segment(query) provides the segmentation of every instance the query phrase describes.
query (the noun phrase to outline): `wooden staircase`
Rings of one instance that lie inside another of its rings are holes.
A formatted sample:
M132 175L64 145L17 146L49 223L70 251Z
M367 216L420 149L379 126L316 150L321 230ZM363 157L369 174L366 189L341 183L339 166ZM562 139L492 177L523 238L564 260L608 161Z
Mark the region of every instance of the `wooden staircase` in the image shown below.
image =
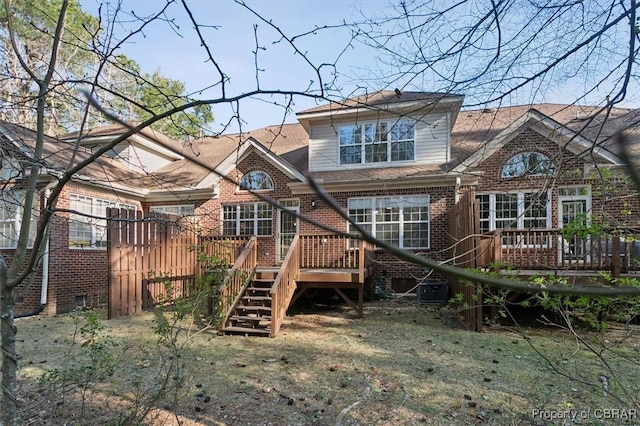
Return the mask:
M236 305L232 310L227 321L221 329L222 333L230 335L261 336L269 337L271 333L272 307L272 298L270 292L276 276L278 269L264 268L258 268Z

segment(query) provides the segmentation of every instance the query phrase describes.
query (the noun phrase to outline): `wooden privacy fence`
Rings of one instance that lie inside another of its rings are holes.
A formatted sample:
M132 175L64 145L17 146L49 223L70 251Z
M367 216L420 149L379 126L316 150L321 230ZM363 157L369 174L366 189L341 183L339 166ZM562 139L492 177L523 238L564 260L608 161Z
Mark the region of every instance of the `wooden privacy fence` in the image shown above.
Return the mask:
M108 319L140 312L177 296L188 296L195 283L195 276L208 266L207 261L214 257L220 259L222 264L233 265L249 237L200 237L185 219L176 220L175 216L154 213L145 217L142 212L124 209L107 208L107 218L108 300Z
M462 195L458 203L448 213L448 229L450 240L452 264L462 268L477 268L487 256L490 240L482 241L479 236L479 207L474 192L470 191ZM464 282L453 276L448 276L449 281L453 295L462 294L462 303L467 307L463 310L464 320L474 331L482 331L482 284Z

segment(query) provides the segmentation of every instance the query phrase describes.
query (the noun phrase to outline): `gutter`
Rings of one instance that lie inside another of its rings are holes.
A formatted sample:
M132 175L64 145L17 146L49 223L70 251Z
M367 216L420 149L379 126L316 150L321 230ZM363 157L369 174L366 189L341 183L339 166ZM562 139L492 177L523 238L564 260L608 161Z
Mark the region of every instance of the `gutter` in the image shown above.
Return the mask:
M458 184L472 184L477 181L477 178L457 175L447 174L438 174L418 177L412 176L389 179L356 180L348 181L325 181L319 179L315 181L328 193L380 190L380 189L391 190L448 186L454 187ZM316 193L307 182L293 182L286 185L291 189L293 195L299 195Z

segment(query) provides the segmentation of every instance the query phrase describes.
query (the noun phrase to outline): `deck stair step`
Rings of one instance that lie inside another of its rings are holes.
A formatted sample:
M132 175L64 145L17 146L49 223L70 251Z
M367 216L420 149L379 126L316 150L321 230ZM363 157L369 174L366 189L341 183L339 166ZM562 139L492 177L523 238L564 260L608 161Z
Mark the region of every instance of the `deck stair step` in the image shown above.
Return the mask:
M251 302L269 302L270 304L272 297L268 296L247 295L246 295L242 297L242 301L243 300Z
M223 329L225 334L229 334L251 336L269 336L270 330L266 328L262 329L258 328L252 328L232 326L228 326Z
M270 315L271 311L271 307L269 306L256 306L238 305L236 308L236 312L240 311L243 312L247 312L260 313L260 315L266 315L267 311Z
M249 286L245 291L245 292L250 294L259 293L266 295L269 294L270 290L270 287L257 287Z
M270 321L271 317L266 315L264 316L239 315L235 315L230 317L231 322L232 321L236 321L253 322Z
M252 279L239 300L238 304L232 310L227 321L221 331L225 334L235 335L256 336L269 336L271 331L271 301L270 290L274 280L275 275L270 270L263 273L259 271Z

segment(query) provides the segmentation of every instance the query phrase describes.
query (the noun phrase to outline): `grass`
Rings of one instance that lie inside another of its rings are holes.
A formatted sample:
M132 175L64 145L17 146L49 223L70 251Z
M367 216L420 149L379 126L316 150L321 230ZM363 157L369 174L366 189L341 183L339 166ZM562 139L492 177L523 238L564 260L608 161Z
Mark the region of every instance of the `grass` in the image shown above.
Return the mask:
M478 334L459 327L449 311L418 305L410 298L367 303L361 320L344 307L289 316L277 338L219 336L212 330L196 336L180 359L186 367L177 410L179 417L173 416L166 401L159 401L146 423L150 424L217 425L400 425L411 424L446 425L490 424L501 425L571 424L563 419L540 418L532 413L578 413L589 409L589 417L580 424L602 424L593 410L617 408L626 410L637 408L638 346L640 342L635 329L611 329L604 335L585 333L586 342L612 363L607 369L602 360L567 332L559 329L493 326ZM19 379L22 417L25 424L117 424L139 395L153 393L168 355L157 348L153 327L153 313L105 321L107 335L118 345L110 349L118 357L115 372L90 386L85 396L85 417L79 417L79 397L62 398L46 389L38 379L46 370L84 363L86 350L77 345L70 349L75 321L69 316L23 318L18 323ZM601 375L608 375L608 393L604 396ZM638 423L640 418L633 418L628 424ZM68 394L77 395L77 386ZM617 424L618 418L606 424Z

